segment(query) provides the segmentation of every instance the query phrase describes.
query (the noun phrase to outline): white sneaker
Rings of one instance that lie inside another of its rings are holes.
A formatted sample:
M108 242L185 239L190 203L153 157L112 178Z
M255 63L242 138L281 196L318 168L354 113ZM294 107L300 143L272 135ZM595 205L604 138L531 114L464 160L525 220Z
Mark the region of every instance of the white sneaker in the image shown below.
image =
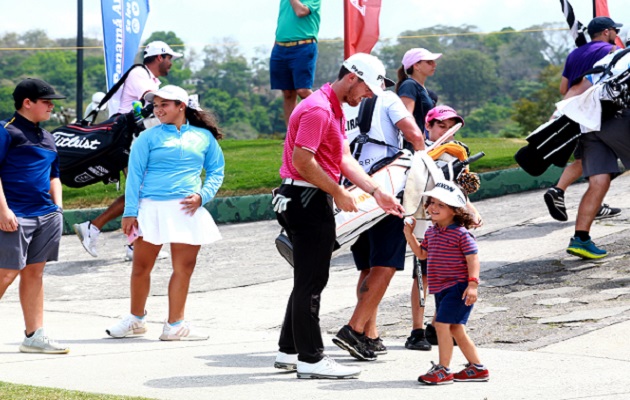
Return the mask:
M125 245L125 256L124 260L127 261L132 261L133 259L133 245ZM165 259L169 257L169 253L163 250L160 250L158 254L157 259Z
M209 336L199 331L194 327L187 321L183 321L179 324L175 326L171 326L166 320L163 327L163 332L159 339L163 341L196 341L207 340Z
M290 354L284 353L279 351L277 355L274 364L274 368L281 369L289 371L295 371L297 368L298 354Z
M144 334L147 330L145 321L130 313L116 324L105 330L109 336L116 338L124 338L124 337L140 335Z
M80 224L74 224L73 228L75 232L79 238L83 246L88 253L94 257L99 257L96 248L98 238L101 233L99 229L92 225L90 221L87 221Z
M357 367L344 366L339 364L326 355L323 359L316 363L308 363L300 361L297 361L297 377L303 379L336 379L357 378L361 372L361 369Z
M26 337L19 348L20 352L27 353L61 354L67 354L70 350L68 347L61 345L47 336L45 334L43 328L38 328L30 338Z

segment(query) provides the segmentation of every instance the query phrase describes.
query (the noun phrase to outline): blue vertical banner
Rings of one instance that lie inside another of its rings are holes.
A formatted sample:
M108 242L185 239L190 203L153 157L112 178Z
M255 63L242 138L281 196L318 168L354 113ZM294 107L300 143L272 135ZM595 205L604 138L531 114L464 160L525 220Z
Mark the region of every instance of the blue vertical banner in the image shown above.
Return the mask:
M104 49L107 85L108 91L133 64L140 45L142 35L149 11L149 0L101 0L103 27Z

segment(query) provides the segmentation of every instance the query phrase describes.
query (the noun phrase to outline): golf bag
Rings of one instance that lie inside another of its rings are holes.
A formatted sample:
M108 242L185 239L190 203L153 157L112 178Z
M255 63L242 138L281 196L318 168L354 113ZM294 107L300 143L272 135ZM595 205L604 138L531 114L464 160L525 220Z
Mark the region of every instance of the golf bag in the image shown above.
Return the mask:
M109 183L118 182L121 172L127 167L132 139L143 129L142 124L138 125L133 112L131 112L126 114L122 114L101 124L93 125L85 125L80 122L63 126L52 131L59 156L61 182L69 187L78 188L99 182Z
M581 134L580 125L564 115L558 118L547 122L541 125L526 138L528 144L517 151L514 157L516 161L524 171L533 176L538 176L545 172L552 164L561 167L565 166L574 150L578 139Z
M125 82L131 70L137 67L147 68L142 64L135 64L125 73L107 93L96 108L89 113L83 120L56 129L51 132L54 136L60 162L60 178L62 183L70 187L77 188L100 182L109 183L118 182L122 171L127 167L133 137L138 135L144 128L141 118L151 115L153 109L150 105L141 110L141 115L136 115L139 111L134 111L124 114L118 114L101 124L91 125L90 121L109 100L115 95Z

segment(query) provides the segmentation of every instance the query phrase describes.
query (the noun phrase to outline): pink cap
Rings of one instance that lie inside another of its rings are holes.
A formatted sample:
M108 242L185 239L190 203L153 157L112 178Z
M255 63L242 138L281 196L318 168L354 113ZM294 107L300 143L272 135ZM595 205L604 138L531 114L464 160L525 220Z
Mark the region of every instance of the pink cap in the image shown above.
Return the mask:
M459 120L464 126L464 121L463 117L459 116L456 111L452 108L448 106L444 105L440 105L435 107L428 112L424 122L429 123L434 120L442 121L453 118Z
M426 49L422 48L413 48L408 50L403 57L402 62L404 69L406 70L415 64L420 61L427 60L435 60L441 57L443 55L440 53L432 53Z

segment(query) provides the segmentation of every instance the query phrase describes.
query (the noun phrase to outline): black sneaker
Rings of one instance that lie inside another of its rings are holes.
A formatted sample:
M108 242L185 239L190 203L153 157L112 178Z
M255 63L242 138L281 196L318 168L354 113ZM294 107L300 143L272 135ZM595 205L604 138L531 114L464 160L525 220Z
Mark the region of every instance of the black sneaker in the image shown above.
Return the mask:
M438 341L437 334L435 328L432 324L427 324L426 327L425 332L425 336L428 342L432 345L438 345Z
M405 343L405 348L412 350L418 350L427 351L431 350L432 346L427 340L425 334L425 330L421 329L412 330L411 335L407 339Z
M379 337L375 339L370 338L366 337L367 348L372 351L377 355L383 355L388 353L387 348L383 343L382 339Z
M367 338L364 334L360 334L354 331L349 325L344 325L340 330L335 337L332 338L333 343L342 349L347 351L355 358L362 361L373 361L377 359L377 357L374 351L370 350L367 345Z
M555 187L550 187L547 191L543 196L549 212L552 217L553 218L559 221L567 221L568 219L564 198L564 193L562 190Z
M434 326L430 323L426 325L425 334L427 340L430 344L434 345L438 345L438 340L437 333ZM453 337L453 345L457 347L457 342Z
M595 217L595 220L605 219L606 218L613 217L621 213L621 209L609 207L609 205L607 204L602 204Z

